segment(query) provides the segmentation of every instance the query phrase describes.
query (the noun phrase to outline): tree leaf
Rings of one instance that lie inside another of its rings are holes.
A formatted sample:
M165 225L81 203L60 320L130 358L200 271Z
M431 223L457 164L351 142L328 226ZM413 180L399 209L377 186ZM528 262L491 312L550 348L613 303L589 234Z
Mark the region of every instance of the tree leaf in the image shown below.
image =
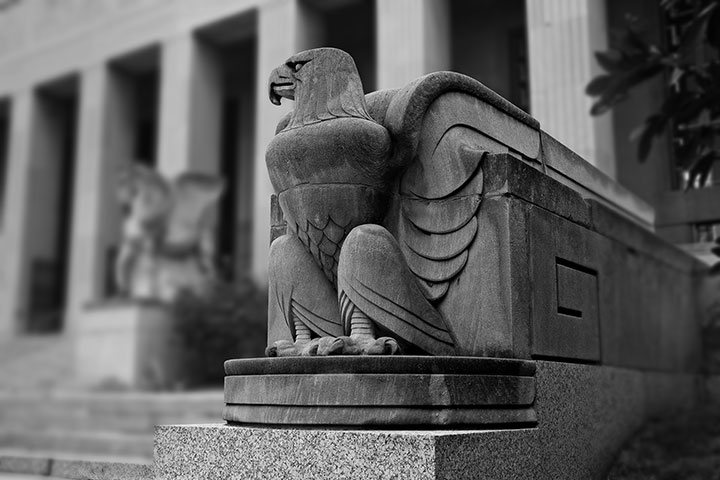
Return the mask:
M614 80L613 76L609 75L601 75L594 78L586 87L585 91L587 95L594 96L599 96L611 86Z
M663 47L645 39L638 20L627 20L627 27L622 36L612 36L612 49L596 54L597 61L605 72L592 80L586 88L588 95L598 98L590 110L594 116L608 111L650 79L663 75L666 93L659 108L631 133L631 139L638 142L638 160L645 161L651 153L654 139L662 134L669 125L674 125L680 133L673 138L676 166L685 172L689 187L697 186L708 180L713 164L720 159L720 42L720 0L660 0L659 4L679 28L679 45Z
M603 114L610 110L612 106L607 104L607 103L601 100L597 102L591 107L590 114L593 116L598 116Z
M598 63L603 69L609 72L615 72L622 71L623 67L622 61L623 57L621 53L613 49L609 49L608 51L602 52L595 52L595 56Z
M684 70L681 69L677 67L673 69L668 83L670 87L678 88L679 86L680 79L682 78L684 74Z
M642 133L639 140L638 149L638 157L640 162L644 162L647 158L650 152L655 134L654 129L649 125Z
M686 186L686 190L696 185L702 188L710 173L711 169L718 156L716 152L712 151L707 151L695 159L692 165L688 169L689 180Z
M714 2L708 5L699 12L692 20L681 35L680 43L678 49L681 55L685 57L691 57L697 54L700 50L705 39L708 25L711 14L718 5Z
M630 134L629 136L629 140L632 141L638 141L642 136L644 134L648 127L648 122L646 121L641 124L633 129Z
M706 34L707 43L717 51L715 52L720 52L720 9L715 9L711 14L710 18L708 21L708 26Z

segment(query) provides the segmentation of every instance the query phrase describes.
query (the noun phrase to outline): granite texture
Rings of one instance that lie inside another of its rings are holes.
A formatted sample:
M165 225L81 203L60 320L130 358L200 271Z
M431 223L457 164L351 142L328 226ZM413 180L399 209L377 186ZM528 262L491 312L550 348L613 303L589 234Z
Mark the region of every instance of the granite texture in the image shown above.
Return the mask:
M266 429L217 425L198 426L166 426L157 428L155 448L156 479L202 478L215 479L246 478L260 479L265 478L305 479L318 478L371 478L375 479L396 478L434 478L434 439L424 432L397 432L288 429Z
M538 427L510 430L460 430L450 431L428 430L358 430L238 427L222 425L164 426L157 427L155 442L156 479L201 478L224 479L236 478L341 479L367 478L452 479L601 479L625 440L639 428L646 418L691 405L699 378L691 375L643 372L629 369L542 361L537 361L538 388L535 406L538 417Z

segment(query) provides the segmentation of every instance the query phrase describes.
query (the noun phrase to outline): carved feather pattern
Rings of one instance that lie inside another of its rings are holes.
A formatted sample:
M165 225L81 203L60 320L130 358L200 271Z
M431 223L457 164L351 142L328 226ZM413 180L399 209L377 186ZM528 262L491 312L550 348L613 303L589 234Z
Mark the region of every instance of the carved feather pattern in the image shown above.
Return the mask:
M539 150L538 126L536 121L473 79L453 72L437 72L417 79L401 89L373 94L366 97L370 114L387 128L394 140L394 163L406 167L399 181L395 200L385 223L397 238L424 295L430 301L439 302L447 293L451 281L461 273L474 240L477 236L477 225L466 227L476 215L482 198L483 176L481 165L484 152L515 150L530 158L536 158Z
M397 229L401 249L412 272L417 276L424 295L429 301L439 301L447 293L450 281L462 271L467 261L469 248L476 236L478 228L476 214L481 202L482 176L481 162L484 152L473 148L466 143L466 129L454 129L450 126L430 155L421 153L403 176L400 187L401 204ZM463 188L476 178L477 190L468 192Z
M327 279L334 285L337 285L337 269L342 242L349 232L349 226L342 226L335 222L331 217L327 217L327 220L324 225L317 225L309 220L295 224L295 229L300 240L311 254L318 265L322 270Z

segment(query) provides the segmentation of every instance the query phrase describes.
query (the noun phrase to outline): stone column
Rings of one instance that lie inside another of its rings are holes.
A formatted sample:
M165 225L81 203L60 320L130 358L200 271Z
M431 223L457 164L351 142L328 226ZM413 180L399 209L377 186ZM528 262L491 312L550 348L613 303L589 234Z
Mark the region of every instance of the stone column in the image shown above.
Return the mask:
M158 153L157 168L166 175L173 176L188 170L193 170L216 174L219 170L221 87L222 76L219 63L215 57L213 50L194 37L190 32L185 32L166 41L162 44Z
M376 0L377 54L377 85L379 89L400 87L419 76L435 71L450 69L449 5L447 0Z
M275 134L275 128L280 119L292 109L292 102L283 100L281 108L270 103L268 93L268 78L272 70L292 55L304 49L314 47L313 39L317 38L317 22L302 8L298 0L282 0L260 4L258 14L258 41L256 97L255 164L254 178L253 237L252 274L256 281L264 282L267 276L267 267L270 236L270 198L273 191L269 179L265 162L265 153L268 144Z
M125 105L130 103L120 92L113 81L113 73L103 64L90 67L81 73L76 162L74 186L73 224L71 234L71 249L66 324L67 330L73 330L82 310L87 303L103 299L108 272L112 271L113 265L108 263L110 246L119 242L121 216L115 197L116 177L120 167L131 160L130 141L117 141L120 137L131 135L132 125L123 113Z
M9 142L8 149L6 183L1 242L2 252L2 261L0 271L0 337L11 337L20 332L20 320L24 313L27 290L27 258L28 252L27 243L29 232L27 217L30 209L30 183L32 171L32 135L35 118L35 103L34 94L30 89L16 93L11 97Z
M526 2L529 55L531 114L539 120L543 129L611 177L615 177L614 145L611 116L591 117L589 112L593 100L584 93L586 84L601 70L594 57L594 52L606 49L608 44L605 3L594 0L534 0Z

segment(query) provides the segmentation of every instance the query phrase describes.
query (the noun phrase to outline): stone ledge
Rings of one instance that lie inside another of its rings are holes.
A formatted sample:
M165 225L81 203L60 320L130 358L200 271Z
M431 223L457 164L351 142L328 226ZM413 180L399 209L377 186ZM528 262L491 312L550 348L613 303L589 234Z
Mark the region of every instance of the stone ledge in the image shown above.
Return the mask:
M542 130L541 134L542 152L542 160L547 169L547 173L550 177L567 184L586 198L595 198L613 210L631 219L636 223L648 230L652 231L656 216L653 207L633 193L606 175L548 134Z

